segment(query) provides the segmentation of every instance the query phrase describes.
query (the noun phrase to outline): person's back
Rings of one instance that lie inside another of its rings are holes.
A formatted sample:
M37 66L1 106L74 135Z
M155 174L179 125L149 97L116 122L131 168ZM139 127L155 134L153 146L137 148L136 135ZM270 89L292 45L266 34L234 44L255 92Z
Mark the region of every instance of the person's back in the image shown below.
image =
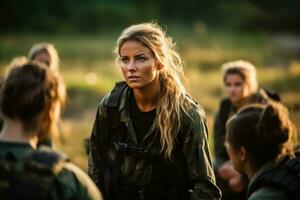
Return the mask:
M69 161L66 156L47 147L43 147L37 148L37 144L40 138L46 137L53 131L59 111L58 105L60 96L59 85L59 79L50 70L38 63L30 62L26 62L16 66L12 66L3 84L0 94L0 109L4 116L4 125L0 135L0 199L55 199L91 199L95 200L102 199L101 195L95 185L85 173Z
M67 158L64 154L54 151L48 147L42 147L36 150L33 149L29 144L12 142L0 142L0 179L1 183L0 190L0 195L1 199L81 199L101 199L98 191L86 174L73 164L67 160Z

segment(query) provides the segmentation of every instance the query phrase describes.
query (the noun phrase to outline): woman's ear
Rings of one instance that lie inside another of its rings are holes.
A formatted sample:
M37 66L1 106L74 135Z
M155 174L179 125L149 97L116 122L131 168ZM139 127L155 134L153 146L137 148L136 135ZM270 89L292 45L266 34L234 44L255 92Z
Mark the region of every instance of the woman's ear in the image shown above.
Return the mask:
M242 146L239 151L240 156L240 160L241 162L245 162L247 158L247 153L246 149Z

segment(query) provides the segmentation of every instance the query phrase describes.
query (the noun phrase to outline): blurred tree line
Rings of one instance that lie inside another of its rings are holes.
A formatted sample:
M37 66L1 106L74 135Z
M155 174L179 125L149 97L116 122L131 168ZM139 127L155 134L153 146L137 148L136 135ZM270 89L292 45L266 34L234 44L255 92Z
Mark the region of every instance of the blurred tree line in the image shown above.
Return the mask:
M25 0L3 0L0 4L0 23L2 32L26 32L30 31L47 32L60 32L71 31L88 32L101 31L127 25L132 23L136 23L153 19L165 22L177 22L188 23L201 22L209 26L245 30L287 31L300 32L300 0L294 0L206 0L134 0Z

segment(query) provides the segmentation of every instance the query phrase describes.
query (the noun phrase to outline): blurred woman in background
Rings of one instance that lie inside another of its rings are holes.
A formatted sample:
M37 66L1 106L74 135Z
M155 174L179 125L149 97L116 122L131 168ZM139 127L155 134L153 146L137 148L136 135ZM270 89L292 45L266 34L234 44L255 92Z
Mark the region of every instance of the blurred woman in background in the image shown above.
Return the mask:
M63 91L65 91L65 85L61 76L60 77L59 68L59 57L57 51L52 43L38 43L34 44L30 50L28 55L28 59L32 61L37 61L42 63L46 65L51 70L58 75L58 76L61 80L61 86L63 89ZM43 145L52 146L52 139L50 138L43 138L45 139L39 141L39 145ZM61 98L60 99L60 105L63 107L65 105L66 97L66 92L64 92ZM61 122L56 122L59 123Z
M55 72L59 73L59 57L57 51L52 43L38 43L33 45L29 52L28 57L29 60L35 60L43 63Z
M247 178L233 168L232 164L230 161L224 145L226 132L226 123L230 116L234 115L239 110L245 106L254 103L260 103L264 104L271 100L264 90L258 88L258 84L256 76L256 69L252 64L246 61L241 60L225 63L222 67L222 73L225 93L226 97L221 101L218 112L215 118L214 127L214 142L215 160L214 165L216 173L217 183L223 193L222 199L226 200L243 199L245 198L245 189L247 185Z

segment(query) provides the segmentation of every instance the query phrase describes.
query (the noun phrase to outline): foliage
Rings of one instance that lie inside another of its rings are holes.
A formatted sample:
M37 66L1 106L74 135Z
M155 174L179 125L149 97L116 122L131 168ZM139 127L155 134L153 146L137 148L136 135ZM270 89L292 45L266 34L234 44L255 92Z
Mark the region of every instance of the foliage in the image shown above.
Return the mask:
M3 32L51 32L101 32L125 26L129 24L145 21L154 20L192 24L198 20L212 27L232 28L242 30L294 31L300 31L300 16L298 13L300 9L300 0L288 0L284 1L278 0L212 0L208 1L202 0L166 0L162 1L156 0L149 1L145 0L70 0L28 0L24 1L18 0L5 0L1 2L0 11L0 24Z

